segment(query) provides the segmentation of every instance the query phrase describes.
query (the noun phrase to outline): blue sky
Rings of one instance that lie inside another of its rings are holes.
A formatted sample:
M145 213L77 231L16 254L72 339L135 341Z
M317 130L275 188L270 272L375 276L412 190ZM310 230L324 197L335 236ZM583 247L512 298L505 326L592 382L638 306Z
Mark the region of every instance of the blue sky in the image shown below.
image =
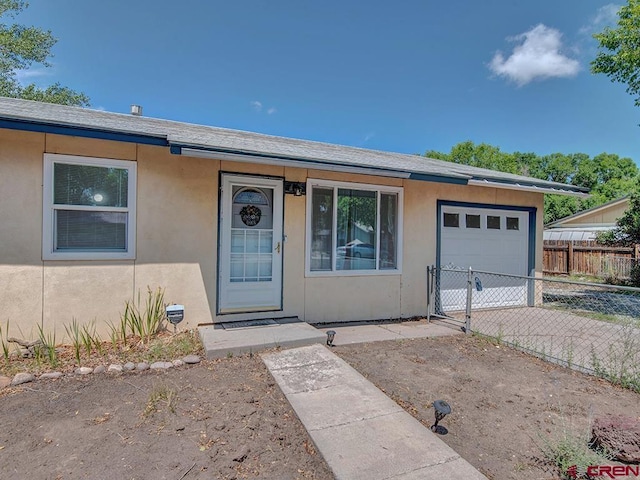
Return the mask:
M123 0L30 0L30 6L17 20L51 30L60 40L54 48L53 68L21 72L21 80L46 85L56 81L90 95L92 107L126 114L131 103L142 105L146 116L406 153L422 153L430 149L448 152L453 145L466 140L489 143L509 152L614 153L640 161L640 112L623 85L611 83L607 76L590 74L589 63L596 54L596 43L590 35L615 21L616 3L591 0L458 0L342 1L267 0L209 1Z

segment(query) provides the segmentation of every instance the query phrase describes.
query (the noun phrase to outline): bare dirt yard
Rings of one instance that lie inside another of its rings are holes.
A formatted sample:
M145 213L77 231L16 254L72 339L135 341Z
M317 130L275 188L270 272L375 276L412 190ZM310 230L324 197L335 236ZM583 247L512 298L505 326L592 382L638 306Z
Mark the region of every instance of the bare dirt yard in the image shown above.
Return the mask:
M254 478L275 479L329 479L333 478L322 458L315 450L305 430L258 356L201 362L198 366L185 366L161 372L150 371L116 375L106 374L66 377L59 380L43 380L0 391L0 479L169 479L173 480Z
M0 479L169 479L173 480L257 478L270 479L329 479L334 478L258 355L215 360L161 371L115 374L71 375L58 380L41 380L0 391ZM640 416L640 395L602 381L534 358L511 349L469 336L379 342L336 347L332 349L428 427L434 422L433 401L442 398L450 403L454 411L441 422L449 431L440 438L491 479L560 479L560 471L544 461L539 444L568 430L585 433L594 417L606 413Z
M490 479L553 479L562 478L558 469L546 462L539 446L555 442L566 433L571 435L588 434L593 418L605 414L620 414L633 417L640 417L640 394L613 386L605 381L548 363L512 349L470 336L459 336L371 343L335 347L334 351L425 425L430 426L434 421L433 400L444 399L452 406L452 413L441 422L449 432L439 437Z

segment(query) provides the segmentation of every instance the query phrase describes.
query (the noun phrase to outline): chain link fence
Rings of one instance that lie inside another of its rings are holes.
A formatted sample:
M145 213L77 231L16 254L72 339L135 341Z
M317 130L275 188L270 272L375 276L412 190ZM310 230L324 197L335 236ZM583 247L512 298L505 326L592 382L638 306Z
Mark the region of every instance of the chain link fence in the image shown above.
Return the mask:
M640 391L640 289L636 288L566 281L557 279L519 276L480 271L430 267L428 274L428 308L430 317L459 327L466 332L485 336L553 362L602 377Z

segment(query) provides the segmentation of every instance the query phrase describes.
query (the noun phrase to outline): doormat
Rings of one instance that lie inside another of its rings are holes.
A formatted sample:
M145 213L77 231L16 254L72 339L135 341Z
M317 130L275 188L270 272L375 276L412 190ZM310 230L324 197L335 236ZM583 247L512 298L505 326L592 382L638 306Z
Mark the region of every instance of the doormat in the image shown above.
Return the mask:
M272 319L265 319L261 320L255 320L245 321L229 322L221 324L224 329L245 328L261 326L265 326L278 325L276 321Z

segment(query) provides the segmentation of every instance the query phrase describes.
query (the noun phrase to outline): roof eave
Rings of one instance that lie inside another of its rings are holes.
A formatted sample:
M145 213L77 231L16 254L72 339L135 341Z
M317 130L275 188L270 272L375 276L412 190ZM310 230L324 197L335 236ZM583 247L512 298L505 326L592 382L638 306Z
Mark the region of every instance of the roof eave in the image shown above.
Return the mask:
M589 196L586 190L579 187L525 179L521 182L517 179L503 179L463 172L451 172L441 173L433 169L412 168L407 166L393 169L393 165L371 165L361 162L353 163L323 158L308 158L278 153L270 153L266 151L253 151L231 150L209 145L198 145L190 142L178 143L173 142L170 134L163 134L152 129L121 129L102 127L97 123L91 125L53 120L53 117L37 119L14 114L0 117L0 128L91 138L169 147L172 153L209 158L226 159L234 161L291 166L296 167L350 173L462 185L472 185L513 190L576 196L584 198ZM121 115L124 119L129 117Z
M187 145L171 143L171 153L187 156L261 164L275 165L320 170L398 178L464 185L468 183L469 176L459 175L444 175L389 169L379 167L335 162L310 158L290 157L259 152L239 151L210 147Z
M529 184L513 183L484 179L470 179L468 182L469 185L489 187L513 190L533 192L545 194L553 194L569 196L576 196L582 198L587 198L591 196L584 189L567 185L565 189L560 183L557 187L537 185L533 183Z
M126 142L160 146L168 146L169 144L166 135L152 135L133 132L119 131L111 129L104 129L60 123L47 122L5 117L0 119L0 128L52 134Z

